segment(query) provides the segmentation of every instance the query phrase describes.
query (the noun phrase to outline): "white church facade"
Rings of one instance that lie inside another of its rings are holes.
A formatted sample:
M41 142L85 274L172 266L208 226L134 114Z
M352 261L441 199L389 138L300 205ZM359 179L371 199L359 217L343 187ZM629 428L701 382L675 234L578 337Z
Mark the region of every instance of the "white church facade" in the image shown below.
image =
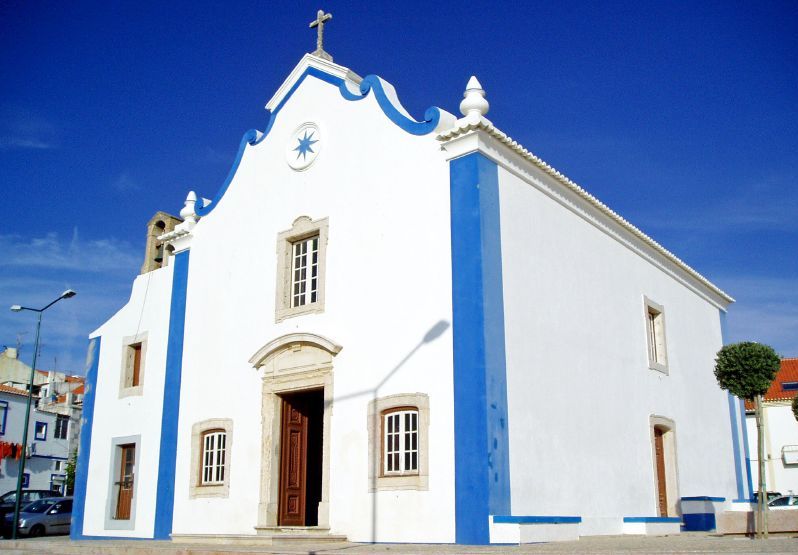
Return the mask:
M246 133L229 177L211 201L189 195L179 221L161 227L159 264L136 277L128 303L91 335L72 538L150 538L180 541L268 541L286 536L370 542L515 543L602 534L663 533L712 528L715 514L750 498L742 405L717 387L712 370L730 297L574 183L502 133L485 116L489 107L479 83L472 77L461 106L462 118L431 107L418 122L403 109L391 85L377 76L362 78L318 53L303 58L266 106L272 116L265 130Z

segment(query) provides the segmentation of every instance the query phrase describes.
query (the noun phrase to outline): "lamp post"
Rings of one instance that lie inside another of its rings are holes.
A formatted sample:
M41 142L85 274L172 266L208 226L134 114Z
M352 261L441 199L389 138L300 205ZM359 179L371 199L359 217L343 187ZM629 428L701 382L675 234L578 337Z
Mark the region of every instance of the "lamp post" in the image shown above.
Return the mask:
M67 299L77 295L74 290L68 289L57 298L41 309L37 309L18 305L14 305L10 307L12 311L17 312L26 310L38 313L33 360L28 385L28 391L24 423L22 445L23 450L18 467L18 475L15 500L14 513L12 524L12 539L16 539L17 535L17 525L19 516L21 501L21 492L27 452L27 445L30 411L32 400L32 391L38 354L40 331L43 312L62 299Z

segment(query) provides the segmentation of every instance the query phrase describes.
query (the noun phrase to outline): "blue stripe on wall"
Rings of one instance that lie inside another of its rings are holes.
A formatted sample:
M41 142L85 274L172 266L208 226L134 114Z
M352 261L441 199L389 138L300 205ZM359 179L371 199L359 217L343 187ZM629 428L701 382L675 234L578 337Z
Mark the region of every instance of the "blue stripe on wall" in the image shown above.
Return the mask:
M747 425L745 413L744 400L739 400L739 404L742 430L742 440L744 448L746 474L748 486L749 500L753 502L754 489L751 471L751 462L749 448L749 443L747 429Z
M745 449L746 457L746 466L749 476L749 489L750 487L750 463L747 452L747 440L745 446L740 446L740 433L738 426L742 423L742 432L745 438L746 435L744 410L739 420L737 416L737 409L738 399L728 392L728 399L731 429L732 433L732 442L737 493L738 498L734 501L746 501L746 489L744 484L743 465L741 454ZM726 311L719 310L722 343L725 344L727 333Z
M97 337L89 340L87 355L87 368L83 401L80 436L79 453L76 469L73 498L73 509L70 530L70 537L75 540L84 538L83 531L89 461L91 450L93 420L101 338Z
M166 363L166 372L164 388L156 505L154 529L154 539L169 539L172 529L174 506L174 484L176 464L177 438L182 367L186 297L190 251L186 250L175 255L174 264Z
M498 183L498 169L495 163L478 153L473 153L450 162L454 369L455 460L455 496L456 542L460 544L490 544L489 515L510 514L509 444L507 425L507 407L503 301Z

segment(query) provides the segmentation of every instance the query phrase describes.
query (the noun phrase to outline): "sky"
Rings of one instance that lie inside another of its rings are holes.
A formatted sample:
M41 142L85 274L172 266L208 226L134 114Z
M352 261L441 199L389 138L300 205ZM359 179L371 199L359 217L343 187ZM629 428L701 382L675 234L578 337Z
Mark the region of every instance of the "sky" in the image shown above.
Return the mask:
M419 119L431 104L456 114L468 77L477 75L491 104L488 116L498 127L604 202L738 300L729 310L727 342L750 340L770 344L783 356L798 357L798 10L793 2L389 2L131 2L51 2L0 0L0 305L44 306L70 287L79 295L56 304L44 314L38 367L82 374L88 335L124 305L143 260L146 223L158 209L177 214L189 189L211 199L226 178L244 131L264 128L268 118L264 105L304 54L315 49L315 31L307 27L320 7L334 15L325 28L325 49L341 64L364 76L376 73L393 84L406 109ZM21 359L31 364L36 314L0 309L0 345L21 346Z

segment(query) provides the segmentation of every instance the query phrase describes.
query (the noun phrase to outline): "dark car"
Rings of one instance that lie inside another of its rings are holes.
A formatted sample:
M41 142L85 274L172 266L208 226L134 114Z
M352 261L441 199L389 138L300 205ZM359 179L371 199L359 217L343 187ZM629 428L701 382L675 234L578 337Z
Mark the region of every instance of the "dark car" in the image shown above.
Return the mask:
M782 496L781 492L769 491L767 492L766 493L766 503L768 503L773 500L777 498ZM754 492L753 497L753 502L757 504L758 496L759 492Z
M30 503L41 499L61 496L62 494L56 491L43 490L23 489L22 491L20 508ZM0 523L5 515L9 513L13 514L15 505L16 494L16 490L12 490L0 496Z
M73 499L69 497L55 497L42 499L26 505L19 513L17 536L37 537L52 534L68 534L70 529ZM11 537L13 513L5 515L3 523L3 537Z

